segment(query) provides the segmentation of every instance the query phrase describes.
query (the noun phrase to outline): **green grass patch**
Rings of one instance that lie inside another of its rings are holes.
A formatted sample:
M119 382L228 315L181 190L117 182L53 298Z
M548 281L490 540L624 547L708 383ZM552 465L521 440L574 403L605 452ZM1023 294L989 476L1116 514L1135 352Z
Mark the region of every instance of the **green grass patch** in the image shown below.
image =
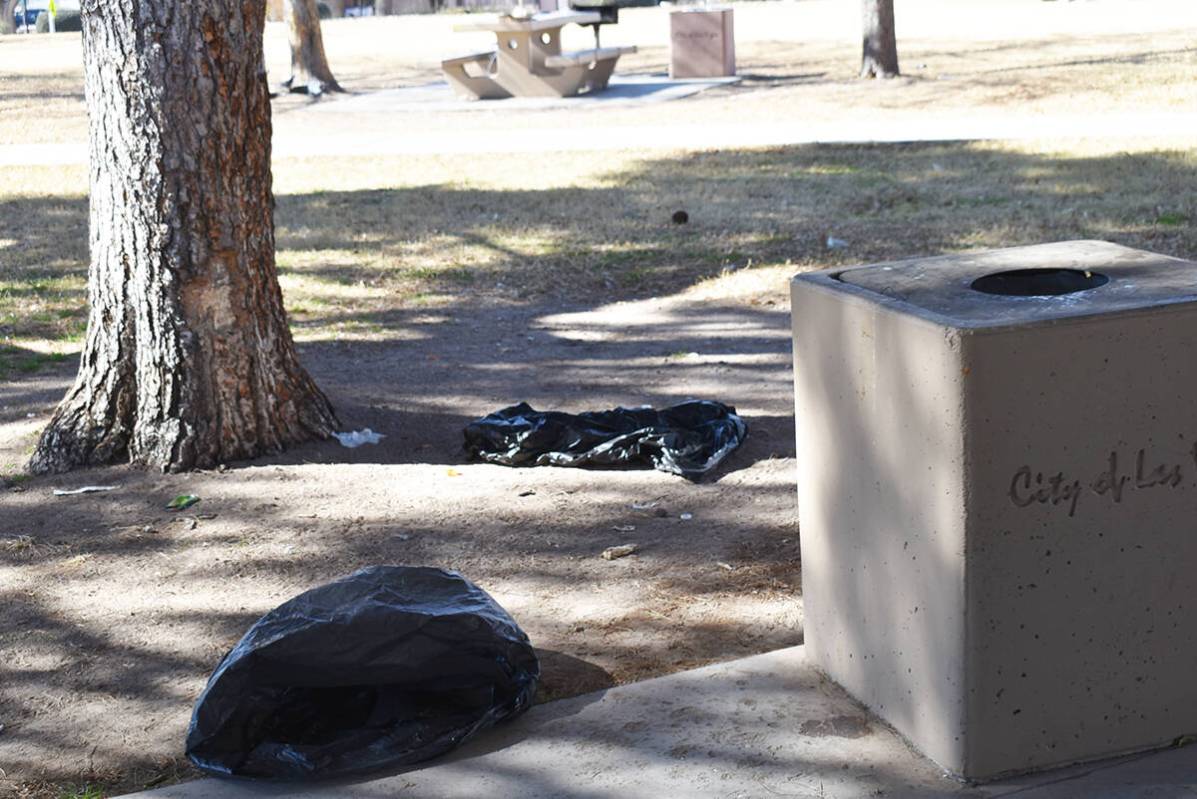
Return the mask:
M69 788L59 792L58 799L105 799L105 794L98 788L89 785L79 788Z
M1185 224L1189 219L1187 215L1176 212L1165 212L1159 214L1156 219L1156 224L1164 226L1179 226Z
M10 345L0 345L0 379L9 379L18 375L26 375L36 373L46 367L67 362L71 356L60 352L40 352Z

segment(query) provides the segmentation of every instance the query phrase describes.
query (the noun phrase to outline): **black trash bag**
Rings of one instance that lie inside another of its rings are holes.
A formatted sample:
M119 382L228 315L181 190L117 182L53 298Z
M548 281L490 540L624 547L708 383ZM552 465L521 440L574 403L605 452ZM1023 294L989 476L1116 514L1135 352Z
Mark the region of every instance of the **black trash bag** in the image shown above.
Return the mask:
M610 466L646 465L696 481L712 471L745 440L748 426L732 407L716 402L694 400L659 411L649 407L570 414L554 411L538 412L525 402L503 409L470 423L464 430L466 451L473 457L501 465Z
M187 757L202 770L223 775L286 779L343 777L422 761L449 751L483 729L521 714L530 706L540 673L538 660L523 630L487 593L456 573L428 567L374 566L299 595L259 619L217 667L195 707L186 742Z

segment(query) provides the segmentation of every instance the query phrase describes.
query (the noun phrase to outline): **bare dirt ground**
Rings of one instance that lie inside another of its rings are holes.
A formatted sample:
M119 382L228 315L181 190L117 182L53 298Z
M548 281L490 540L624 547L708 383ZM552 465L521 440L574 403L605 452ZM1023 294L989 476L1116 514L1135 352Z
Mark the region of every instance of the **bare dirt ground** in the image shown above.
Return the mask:
M180 752L191 705L222 655L257 616L304 589L376 562L455 568L490 591L521 623L543 655L542 701L799 643L802 635L786 277L803 268L1066 238L1097 238L1197 258L1194 138L1133 142L1090 141L791 148L698 153L555 154L536 159L354 156L352 136L365 130L476 130L481 136L594 123L589 112L345 115L311 112L303 98L285 97L275 107L279 134L344 138L344 157L276 163L280 268L304 362L334 402L346 430L368 427L387 435L380 444L349 451L330 441L217 471L165 476L120 466L40 479L21 473L28 450L73 376L82 323L86 254L86 168L14 167L0 178L0 796L58 797L90 784L111 793L192 775ZM736 5L743 84L674 103L612 111L604 123L643 126L805 118L880 125L894 114L1090 111L1112 114L1186 110L1194 97L1191 3L928 1L901 7L898 32L907 77L879 85L856 82L856 15L851 3L810 2ZM652 471L517 470L462 461L463 424L515 401L570 411L681 401L691 396L734 404L751 425L748 442L712 480L698 485ZM0 38L0 143L79 141L84 129L76 36ZM450 33L451 18L341 20L326 26L330 56L346 86L359 91L431 81L439 55L473 44ZM630 11L609 42L643 45L628 70L659 71L666 61L662 8ZM269 32L267 59L273 76L285 67L286 53L278 27ZM631 541L641 548L632 557L605 562L602 549ZM163 506L181 492L203 499L178 515ZM52 490L111 485L107 493L54 497ZM678 206L691 211L689 226L668 223ZM848 250L825 247L830 234L850 242Z
M165 476L120 467L24 481L3 494L4 767L13 776L59 784L84 781L133 787L176 771L189 708L211 668L255 617L301 590L372 563L430 564L455 569L484 585L519 620L545 658L541 701L802 641L785 305L741 306L663 300L601 308L474 307L410 314L401 323L411 336L404 342L304 345L304 360L337 406L347 429L371 428L387 435L381 444L351 451L329 442L219 472ZM471 418L520 398L539 406L580 410L621 404L670 403L689 396L715 397L736 405L751 424L750 440L715 481L697 485L653 471L520 470L462 462L459 431ZM4 438L29 441L71 373L67 368L4 390ZM50 489L115 484L111 493L52 498ZM629 542L640 545L637 554L614 562L600 559L602 548ZM204 498L180 515L162 506L180 492ZM632 510L632 503L658 503L649 510Z

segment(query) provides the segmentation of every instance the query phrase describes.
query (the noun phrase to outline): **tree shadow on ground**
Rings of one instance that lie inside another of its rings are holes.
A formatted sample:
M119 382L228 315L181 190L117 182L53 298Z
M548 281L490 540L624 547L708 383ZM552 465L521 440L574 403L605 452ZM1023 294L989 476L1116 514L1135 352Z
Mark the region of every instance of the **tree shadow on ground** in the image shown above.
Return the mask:
M413 276L459 300L494 295L527 299L542 296L561 302L650 296L719 274L723 269L782 262L819 265L948 251L971 246L1001 246L1071 238L1103 238L1176 255L1194 252L1193 193L1187 189L1195 168L1192 155L1183 151L1096 157L1052 157L1009 151L996 145L938 144L791 147L764 150L696 153L686 158L646 159L632 170L607 176L600 187L553 190L502 190L436 185L368 192L329 192L279 198L280 246L283 250L353 252L369 247L382 257L355 267L336 258L293 267L316 280L343 285L378 279L380 271L426 270ZM847 250L827 252L827 231L849 243ZM689 224L670 224L673 211L686 210ZM422 260L404 263L423 246ZM470 277L457 273L467 265Z
M630 170L606 176L598 186L544 190L501 190L442 185L279 196L277 216L281 271L326 289L323 304L294 313L299 333L339 323L402 322L387 314L435 312L439 302L468 306L481 301L527 301L539 297L570 308L667 293L730 269L788 262L796 266L820 266L933 253L978 246L1005 246L1071 238L1101 238L1184 257L1195 251L1192 153L1182 151L1071 158L1015 152L993 144L949 143L859 146L804 146L744 151L694 153L684 158L645 159ZM75 277L68 302L81 307L86 251L86 200L46 196L0 202L0 239L15 242L0 251L5 267L3 333L14 336L14 326L38 336L37 307L53 289L46 282ZM828 251L827 232L849 243L846 249ZM689 224L671 224L671 214L686 209Z
M147 770L177 769L179 744L191 701L222 654L256 615L306 588L374 562L421 563L455 567L503 597L539 646L587 665L576 686L629 680L801 642L797 600L799 594L787 303L775 273L979 247L1094 237L1190 258L1197 252L1194 155L1180 152L1092 157L1035 156L985 144L778 148L650 160L593 188L511 192L432 186L373 192L331 192L279 198L279 240L287 278L306 278L307 312L295 314L304 361L337 404L347 428L371 426L388 434L383 445L348 451L326 441L220 472L165 476L119 467L31 481L0 494L0 572L4 577L0 694L6 745L21 747L4 767L22 779L44 767L55 780L102 773L107 784L133 787ZM715 483L694 485L657 473L514 470L461 463L460 429L468 420L519 400L575 411L625 404L664 404L700 395L736 404L753 427L748 443ZM2 324L19 327L39 298L32 281L83 273L82 262L39 264L25 259L3 276L13 295ZM5 381L3 404L23 407L66 387L71 374L64 368ZM43 251L54 233L15 224L0 202L0 239L16 240L0 256ZM47 197L19 202L69 210L54 225L72 248L83 247L86 208L79 202ZM50 488L117 483L114 493L58 500ZM642 552L610 564L596 556L603 547L633 537ZM186 490L205 497L190 513L168 514L164 502ZM633 500L653 500L666 516L631 510ZM449 251L430 271L420 252ZM691 224L672 225L668 214L683 206ZM365 299L343 289L376 280ZM829 234L849 244L828 250Z
M55 100L69 100L82 104L85 100L79 73L68 71L48 75L43 73L31 74L8 74L3 78L6 85L4 93L0 97L0 108L7 104L20 107L31 102L40 103ZM47 88L56 85L58 88Z

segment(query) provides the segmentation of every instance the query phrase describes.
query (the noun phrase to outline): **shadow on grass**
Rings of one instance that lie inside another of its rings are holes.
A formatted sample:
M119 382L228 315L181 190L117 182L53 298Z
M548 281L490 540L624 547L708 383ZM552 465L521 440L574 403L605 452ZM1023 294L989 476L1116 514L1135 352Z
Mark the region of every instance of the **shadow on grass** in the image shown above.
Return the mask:
M720 487L661 482L651 474L605 481L600 473L547 479L560 503L519 511L514 499L449 494L444 470L416 474L409 466L460 463L461 427L471 419L523 398L540 407L582 410L618 404L668 404L696 392L737 405L753 429L727 469L794 456L787 303L748 305L721 297L621 307L616 302L677 293L729 269L788 264L794 269L1074 238L1099 238L1188 258L1197 253L1196 160L1190 152L1069 158L1036 156L965 143L931 145L787 148L649 160L594 187L539 191L497 191L439 186L279 197L279 256L288 279L305 279L295 319L305 363L332 397L348 428L372 427L388 435L384 445L347 451L332 443L312 444L206 480L228 480L203 507L219 511L212 534L172 525L169 532L138 532L137 523L162 517L160 500L175 484L130 471L90 472L70 479L129 482L126 495L48 504L49 481L28 480L24 495L0 495L0 527L30 536L28 542L8 538L0 566L85 592L106 590L105 563L141 563L145 591L178 609L95 632L33 592L0 595L0 649L9 654L0 681L7 739L33 752L64 752L59 778L79 775L71 760L88 752L125 771L108 782L134 788L129 773L166 767L115 739L91 743L38 723L39 716L78 712L81 730L115 706L178 733L180 715L211 668L257 612L202 603L197 592L267 580L304 588L373 561L464 564L493 582L522 580L569 594L606 590L615 582L580 582L573 565L611 537L611 518L576 518L568 500L578 490L624 513L631 498L665 494L685 509ZM703 536L687 537L677 518L635 520L649 580L665 599L656 614L633 609L601 631L601 648L570 649L558 608L531 607L525 617L554 641L545 676L553 697L651 673L664 662L672 668L801 641L801 630L755 631L719 618L680 626L674 601L797 588L797 541L763 534L729 508L713 507L704 518ZM86 204L52 197L0 203L0 256L5 265L0 302L5 337L37 333L36 310L47 298L38 281L83 280ZM397 467L360 475L378 490L351 525L271 502L272 465L302 463ZM232 562L210 554L259 533L269 539L282 531L319 552L300 557L269 549ZM741 488L753 501L793 515L790 474L780 468ZM450 517L432 520L399 503L405 494L442 496ZM19 370L4 383L5 400L45 393L44 385ZM680 546L694 563L743 562L735 571L683 569L667 558ZM20 222L58 208L52 230ZM371 340L338 340L344 330L371 331ZM57 241L70 259L43 260ZM848 241L848 249L826 250L827 235ZM691 215L687 226L669 222L679 207ZM78 697L79 708L63 710L60 697ZM11 770L27 774L36 764L22 760Z
M7 103L17 107L31 103L38 104L53 100L64 100L75 101L81 104L86 101L79 75L75 72L66 71L48 75L43 73L33 74L10 74L3 76L7 87L0 99L0 108ZM79 86L73 90L60 89L47 91L47 81L65 86Z
M1094 157L1055 157L1016 153L970 142L872 146L812 146L695 154L680 158L646 159L633 170L608 175L598 187L539 190L502 190L434 185L394 189L279 196L276 216L281 271L327 288L320 302L296 314L296 327L316 329L342 316L375 317L381 326L393 322L396 302L436 294L467 305L480 299L544 299L578 306L669 293L730 268L781 263L815 266L927 254L980 246L1007 246L1073 238L1099 238L1185 257L1197 251L1193 186L1197 165L1192 153L1172 152ZM52 336L52 314L77 315L85 297L86 201L46 196L0 201L0 336ZM849 242L847 250L826 251L827 233ZM373 301L339 291L343 286L361 286ZM671 223L675 210L686 210L689 224Z
M917 145L813 146L717 153L644 161L635 170L607 176L604 187L506 191L433 186L384 191L314 194L279 198L280 250L374 250L359 267L309 265L295 269L318 280L339 283L369 280L380 272L422 270L432 288L467 297L502 282L510 295L586 301L656 295L752 262L815 265L933 253L974 246L1006 246L1072 238L1102 238L1182 256L1197 249L1192 225L1168 223L1169 218L1194 219L1192 183L1197 166L1191 153L1172 152L1104 157L1044 157L965 143ZM826 252L827 231L850 243L845 252ZM468 290L448 277L466 265L472 273ZM670 220L674 210L687 210L689 225L673 225ZM404 259L425 246L420 263Z

